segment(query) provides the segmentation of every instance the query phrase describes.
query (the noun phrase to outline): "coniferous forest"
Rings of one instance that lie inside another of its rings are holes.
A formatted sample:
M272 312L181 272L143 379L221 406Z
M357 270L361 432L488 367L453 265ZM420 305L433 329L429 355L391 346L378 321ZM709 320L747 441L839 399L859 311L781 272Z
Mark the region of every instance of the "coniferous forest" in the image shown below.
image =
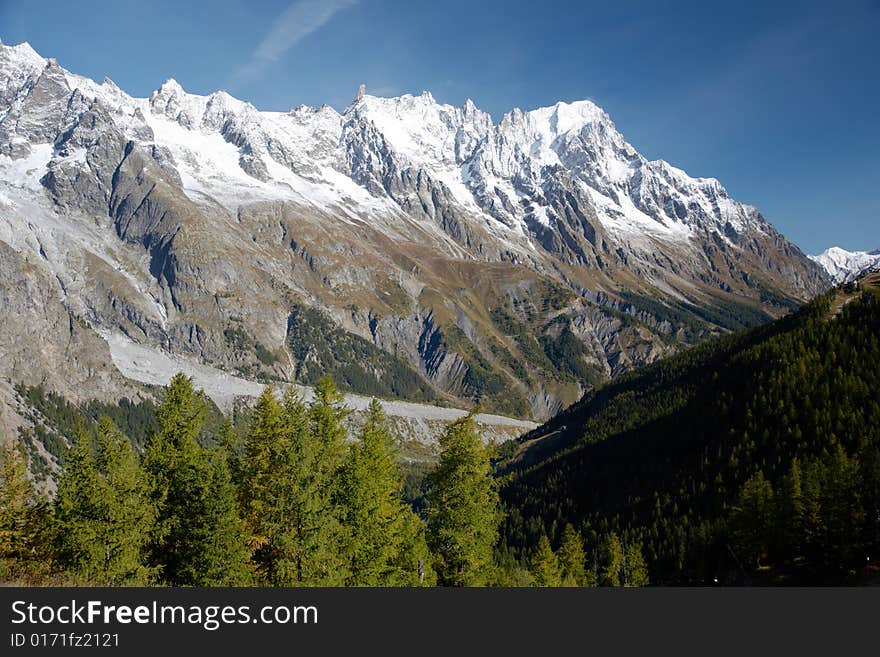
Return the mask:
M398 442L376 400L359 435L349 436L343 399L330 375L317 380L313 402L267 386L246 420L236 424L222 417L185 375L174 376L158 404L75 407L40 389L21 390L72 435L69 446L56 441L63 465L53 497L40 493L33 476L35 457L17 444L0 454L0 581L29 584L218 586L641 586L649 584L838 584L876 581L880 536L880 300L876 289L853 286L831 291L780 320L714 340L624 376L596 390L532 433L499 446L483 444L472 415L450 424L440 440L440 460L412 494L396 453Z
M80 421L72 446L66 450L54 500L38 494L28 473L28 459L17 446L4 449L0 469L0 579L29 584L219 586L389 586L480 585L494 582L493 551L501 515L487 448L480 439L471 415L451 424L441 440L441 459L425 488L423 517L418 516L403 497L404 477L395 455L395 445L380 404L374 401L359 437L350 442L343 421L347 413L332 378L324 377L316 384L314 401L307 405L290 391L282 397L269 385L260 397L243 438L228 421L207 437L203 431L209 407L204 395L181 373L169 383L142 453L105 414L95 422Z
M602 579L603 558L622 560L637 552L655 584L843 584L876 580L880 558L880 303L874 274L874 287L853 285L827 293L782 320L709 342L626 376L594 392L510 448L501 470L501 494L508 513L502 527L502 547L513 561L542 548L546 537L559 544L571 523L584 535L588 553L600 555L592 576Z

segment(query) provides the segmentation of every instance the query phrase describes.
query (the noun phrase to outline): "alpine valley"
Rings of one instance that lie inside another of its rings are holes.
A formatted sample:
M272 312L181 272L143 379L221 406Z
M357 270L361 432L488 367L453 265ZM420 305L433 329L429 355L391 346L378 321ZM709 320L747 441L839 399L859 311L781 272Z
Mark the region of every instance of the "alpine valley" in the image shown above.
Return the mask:
M787 313L830 286L831 275L782 236L754 207L735 201L714 178L695 178L662 160L649 161L627 142L604 111L588 100L507 113L497 123L468 100L462 108L438 103L429 92L392 98L371 97L362 87L342 114L327 105L267 113L225 92L194 96L169 79L147 98L132 98L107 78L100 84L70 72L25 44L0 47L0 397L8 431L30 421L22 391L39 385L77 403L146 400L179 369L191 374L222 409L258 392L263 381L290 381L309 386L328 371L346 392L398 401L385 405L390 416L408 418L414 436L432 437L431 419L480 403L485 424L511 436L534 427L608 379L718 334L761 324Z

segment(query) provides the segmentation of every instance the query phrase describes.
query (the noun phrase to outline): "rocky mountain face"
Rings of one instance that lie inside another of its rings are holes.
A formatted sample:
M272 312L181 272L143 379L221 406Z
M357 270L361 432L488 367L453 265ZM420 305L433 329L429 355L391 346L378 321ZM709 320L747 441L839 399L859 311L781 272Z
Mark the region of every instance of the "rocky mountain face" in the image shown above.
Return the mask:
M25 45L0 47L0 310L0 374L8 383L44 384L74 398L116 396L137 380L126 344L255 380L311 381L327 370L349 391L442 405L480 402L484 410L530 419L544 419L597 382L719 332L775 317L829 285L829 275L780 234L756 209L731 199L716 179L693 178L663 161L648 161L624 140L605 111L587 101L507 114L497 123L469 101L460 108L439 103L429 94L382 99L360 92L342 114L327 105L266 113L221 91L205 97L187 93L171 79L146 98L132 98L107 79L100 84L67 71Z
M871 252L859 251L850 251L834 246L815 256L807 256L812 260L824 268L835 283L840 283L854 281L863 273L880 266L880 249Z

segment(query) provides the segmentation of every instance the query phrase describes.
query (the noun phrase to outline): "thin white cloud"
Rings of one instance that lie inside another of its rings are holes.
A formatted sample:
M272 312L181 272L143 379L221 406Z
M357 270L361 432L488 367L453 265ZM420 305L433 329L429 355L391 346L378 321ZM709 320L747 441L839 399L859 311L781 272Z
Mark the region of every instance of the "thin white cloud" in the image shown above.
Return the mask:
M289 5L277 19L252 54L248 62L239 68L234 77L237 82L246 82L259 76L265 68L279 60L284 54L298 43L328 23L338 12L356 4L359 0L297 0Z

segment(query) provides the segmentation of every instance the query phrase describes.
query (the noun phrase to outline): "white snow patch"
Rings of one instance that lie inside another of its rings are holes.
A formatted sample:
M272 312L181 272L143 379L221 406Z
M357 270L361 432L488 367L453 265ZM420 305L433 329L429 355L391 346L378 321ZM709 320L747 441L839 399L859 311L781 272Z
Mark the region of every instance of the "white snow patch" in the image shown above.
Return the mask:
M15 159L0 154L0 180L11 187L15 187L32 191L41 189L40 180L47 170L47 166L53 155L53 147L51 143L31 145L30 153L25 158Z
M691 229L683 223L676 221L669 221L662 223L638 209L628 195L622 193L618 194L619 202L615 201L586 183L582 182L582 187L589 194L592 201L597 210L597 214L604 227L611 232L630 241L642 239L648 236L669 240L680 241L687 240L692 234Z

